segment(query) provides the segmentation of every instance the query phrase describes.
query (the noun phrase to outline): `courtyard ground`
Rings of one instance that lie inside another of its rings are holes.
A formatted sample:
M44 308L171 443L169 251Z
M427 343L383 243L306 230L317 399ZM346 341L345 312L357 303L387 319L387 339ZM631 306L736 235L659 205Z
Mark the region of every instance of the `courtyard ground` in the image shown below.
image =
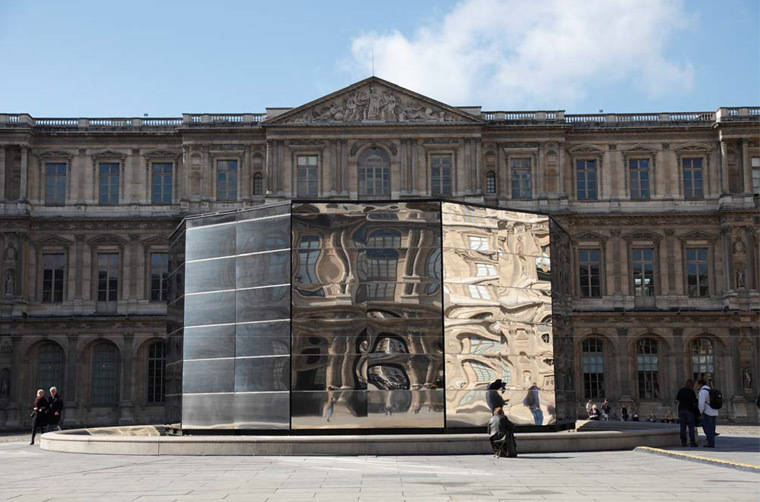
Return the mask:
M77 500L138 501L305 501L471 501L522 500L602 501L661 500L760 501L760 473L637 451L527 454L515 459L497 459L487 455L373 457L166 457L67 454L43 451L37 446L29 446L27 435L5 435L0 440L0 500L27 501L73 501ZM760 465L760 429L756 427L737 427L723 426L716 450L672 448L685 453Z

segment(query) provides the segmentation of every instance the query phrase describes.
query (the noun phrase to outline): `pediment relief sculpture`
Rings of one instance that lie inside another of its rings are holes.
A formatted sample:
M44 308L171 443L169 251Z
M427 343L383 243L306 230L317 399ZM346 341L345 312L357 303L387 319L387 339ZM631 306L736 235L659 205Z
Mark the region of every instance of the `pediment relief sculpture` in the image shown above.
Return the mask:
M331 98L302 110L274 122L293 124L367 123L433 123L477 121L476 117L468 118L464 114L459 115L456 111L429 101L411 96L390 87L378 83L376 78L373 81L344 93L337 94Z

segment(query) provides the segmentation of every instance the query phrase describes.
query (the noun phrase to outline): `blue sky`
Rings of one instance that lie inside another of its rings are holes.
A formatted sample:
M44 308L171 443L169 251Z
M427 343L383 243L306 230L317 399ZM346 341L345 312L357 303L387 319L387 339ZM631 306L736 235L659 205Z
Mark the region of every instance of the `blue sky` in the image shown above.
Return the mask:
M0 0L0 112L25 112L37 116L177 116L184 112L263 112L265 107L297 106L370 75L373 51L376 75L453 105L482 105L485 110L566 109L569 113L704 110L725 106L760 105L760 0L684 0L465 0L458 2L432 0L365 2L336 1L152 0L106 1Z

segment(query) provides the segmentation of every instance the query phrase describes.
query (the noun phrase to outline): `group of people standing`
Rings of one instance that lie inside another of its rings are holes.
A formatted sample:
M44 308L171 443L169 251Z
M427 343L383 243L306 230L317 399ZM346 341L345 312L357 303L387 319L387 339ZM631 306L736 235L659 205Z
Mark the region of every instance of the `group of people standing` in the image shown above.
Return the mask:
M706 437L706 448L715 448L716 424L718 412L711 404L710 394L711 386L703 379L698 380L697 384L698 394L694 390L694 383L692 379L688 379L677 394L679 423L680 423L680 440L683 447L687 446L687 439L686 432L688 427L689 446L698 447L696 429L698 423L700 421Z
M56 387L49 388L50 396L46 398L44 389L37 390L32 416L32 432L30 445L34 444L35 437L38 429L42 432L49 431L53 429L61 430L60 423L64 405L63 401L59 395Z

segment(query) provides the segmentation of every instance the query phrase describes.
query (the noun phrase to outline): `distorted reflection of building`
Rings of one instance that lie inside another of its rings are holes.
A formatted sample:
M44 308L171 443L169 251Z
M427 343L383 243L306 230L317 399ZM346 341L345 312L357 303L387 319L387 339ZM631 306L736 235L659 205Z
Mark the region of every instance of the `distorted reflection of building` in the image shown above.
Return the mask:
M523 403L528 390L535 381L542 390L541 406L545 408L544 423L554 423L554 378L551 317L552 313L549 217L457 204L443 203L445 285L444 304L446 331L447 420L450 424L478 426L491 414L484 397L487 385L499 377L508 388L506 414L516 423L532 423L530 410Z
M181 378L181 419L185 430L208 428L259 429L395 429L416 428L460 430L483 426L489 417L484 394L487 384L499 377L508 385L508 415L516 424L556 425L552 315L552 269L549 217L438 201L415 202L292 203L187 220L174 242L187 248L184 258L178 248L171 256L185 263L171 267L183 270L186 283L169 305L179 305L176 332L184 335L183 349L168 366ZM538 384L542 419L534 423L532 409L522 404L533 384ZM247 404L263 398L275 409ZM248 230L260 231L265 238L251 239ZM222 242L226 234L233 237L232 244ZM290 240L283 238L289 224Z

